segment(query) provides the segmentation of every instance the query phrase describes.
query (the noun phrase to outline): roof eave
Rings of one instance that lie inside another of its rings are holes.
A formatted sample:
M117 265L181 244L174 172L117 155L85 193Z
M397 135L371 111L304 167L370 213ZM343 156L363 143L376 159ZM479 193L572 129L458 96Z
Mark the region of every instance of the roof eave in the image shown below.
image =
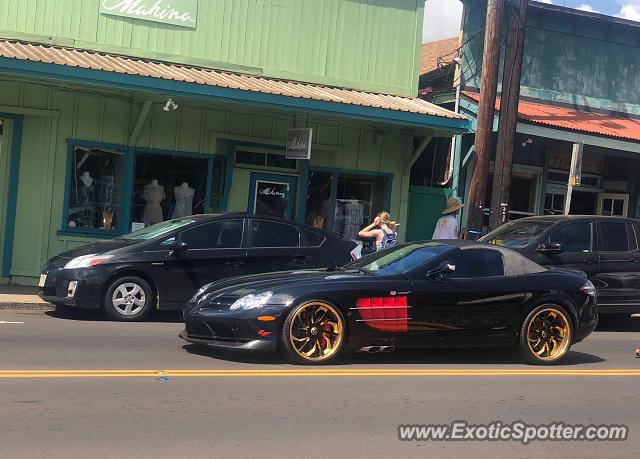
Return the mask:
M77 83L104 86L147 92L160 92L166 94L214 101L229 102L316 113L421 128L444 130L454 133L468 132L470 125L469 120L395 110L316 100L277 94L269 94L252 91L171 80L62 65L0 57L0 72L39 78L59 80Z

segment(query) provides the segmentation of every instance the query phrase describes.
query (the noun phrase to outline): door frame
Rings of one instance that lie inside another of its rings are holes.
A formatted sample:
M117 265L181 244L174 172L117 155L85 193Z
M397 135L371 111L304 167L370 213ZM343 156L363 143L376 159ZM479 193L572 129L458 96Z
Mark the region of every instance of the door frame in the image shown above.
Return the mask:
M256 197L257 183L260 182L272 183L282 185L287 185L289 188L290 198L287 204L286 214L285 218L288 220L294 220L295 216L297 191L297 183L298 177L294 175L254 172L252 170L250 177L247 211L250 215L255 215Z

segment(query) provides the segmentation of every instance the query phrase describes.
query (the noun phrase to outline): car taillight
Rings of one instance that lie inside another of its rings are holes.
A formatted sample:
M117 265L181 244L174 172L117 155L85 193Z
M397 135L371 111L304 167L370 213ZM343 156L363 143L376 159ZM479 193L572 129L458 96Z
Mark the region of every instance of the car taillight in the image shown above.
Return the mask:
M597 295L597 291L594 285L589 281L587 281L581 288L580 290L584 293L590 296L595 298Z

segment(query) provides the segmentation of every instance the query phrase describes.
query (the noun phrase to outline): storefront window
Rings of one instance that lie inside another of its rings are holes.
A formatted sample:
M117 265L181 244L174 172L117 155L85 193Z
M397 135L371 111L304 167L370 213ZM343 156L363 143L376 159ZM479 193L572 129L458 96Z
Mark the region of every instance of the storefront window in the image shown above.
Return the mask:
M388 198L387 193L388 187L387 178L383 177L342 173L336 172L310 171L306 204L306 223L318 228L334 230L350 240L358 240L358 231L371 222L377 213L381 211L388 211ZM331 194L334 187L335 180L335 196Z
M132 230L148 226L167 220L205 212L206 193L208 169L208 161L206 157L198 158L143 153L136 155L132 210Z
M309 177L306 206L306 223L320 229L330 229L330 224L329 219L331 207L331 192L333 179L333 175L327 172L311 171Z
M339 174L336 197L335 214L335 230L349 240L357 240L359 230L371 222L378 212L386 210L386 179L382 178L353 175Z
M71 183L67 219L68 228L78 228L111 230L117 227L120 217L120 200L122 191L124 154L120 151L92 148L77 147L73 150Z

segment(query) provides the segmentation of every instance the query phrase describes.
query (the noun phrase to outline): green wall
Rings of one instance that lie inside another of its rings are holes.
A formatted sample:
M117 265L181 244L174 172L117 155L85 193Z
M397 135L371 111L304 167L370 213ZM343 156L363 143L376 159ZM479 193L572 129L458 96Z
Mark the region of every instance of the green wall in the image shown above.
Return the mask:
M527 23L522 75L522 95L566 104L640 115L640 55L638 48L640 29L637 25L613 24L614 19L588 18L564 12L546 10L544 6L537 7L530 5ZM466 17L464 26L465 38L468 42L465 47L463 68L464 82L467 87L478 88L481 69L486 9L484 1L465 0ZM506 23L503 27L503 36L506 30Z
M67 139L73 139L122 145L127 144L143 103L136 94L111 92L97 88L70 87L0 78L0 112L24 114L24 128L20 169L14 250L11 274L17 282L34 282L44 261L54 255L92 240L85 237L60 234L65 194L65 177L68 148ZM211 105L188 100L179 100L180 109L169 112L162 111L163 99L153 105L137 140L136 146L168 150L227 155L232 151L232 145L254 144L271 145L282 148L285 143L288 128L308 126L315 130L311 166L325 167L394 174L390 212L404 223L402 207L406 207L406 196L401 200L402 173L414 135L425 135L393 127L364 123L343 119L333 119L233 106ZM229 201L228 210L243 211L247 208L249 170L235 167ZM6 166L0 157L0 174L6 174Z
M413 96L417 95L417 84L422 24L423 2L419 0L200 0L197 29L99 14L99 0L0 0L0 37L17 37L63 45L255 73L278 77Z

